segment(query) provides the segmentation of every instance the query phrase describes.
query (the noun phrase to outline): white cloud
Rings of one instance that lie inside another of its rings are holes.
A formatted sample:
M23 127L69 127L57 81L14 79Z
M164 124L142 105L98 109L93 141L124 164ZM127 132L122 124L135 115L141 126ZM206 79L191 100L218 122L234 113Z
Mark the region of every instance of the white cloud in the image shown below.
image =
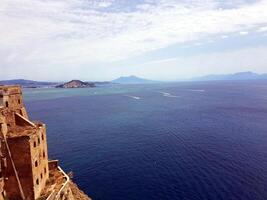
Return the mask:
M230 36L226 35L222 35L221 38L224 39L228 38Z
M247 4L242 1L234 5L229 0L226 8L222 8L220 1L212 0L202 1L198 0L186 1L171 0L145 1L136 5L128 6L136 1L131 1L127 6L120 1L110 0L99 1L95 0L45 0L1 0L0 7L0 68L7 66L15 68L16 65L27 66L42 66L46 67L55 66L84 65L99 62L110 62L125 59L174 44L193 41L197 44L202 43L201 39L213 35L219 35L223 38L227 38L229 33L243 33L247 30L267 24L267 0L258 1L252 4Z
M238 33L241 35L247 35L249 33L246 31L242 31Z
M104 8L106 8L112 5L113 1L100 1L99 3L98 1L98 6Z
M258 32L267 32L267 26L263 26L265 27L260 27L258 30Z

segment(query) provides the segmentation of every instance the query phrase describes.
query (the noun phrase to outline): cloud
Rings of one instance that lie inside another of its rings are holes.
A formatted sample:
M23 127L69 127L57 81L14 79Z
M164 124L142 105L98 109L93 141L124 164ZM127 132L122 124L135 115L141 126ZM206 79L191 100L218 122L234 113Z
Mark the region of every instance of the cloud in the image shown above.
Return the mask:
M6 67L23 66L54 66L89 65L101 62L109 63L130 58L175 44L190 42L201 44L201 40L210 36L219 35L225 39L229 33L243 33L247 30L260 27L259 31L265 29L261 26L267 23L267 0L250 3L241 0L234 4L229 1L223 1L209 0L205 1L195 0L186 1L166 0L157 0L131 1L107 0L103 1L93 0L1 0L0 9L0 68Z
M249 33L246 31L242 31L238 33L241 35L247 35Z
M261 27L256 31L261 32L267 32L267 26L263 26L265 27Z
M224 39L228 38L230 36L226 35L222 35L221 38Z
M98 3L98 7L106 8L112 5L113 2L111 1L101 1L99 2Z

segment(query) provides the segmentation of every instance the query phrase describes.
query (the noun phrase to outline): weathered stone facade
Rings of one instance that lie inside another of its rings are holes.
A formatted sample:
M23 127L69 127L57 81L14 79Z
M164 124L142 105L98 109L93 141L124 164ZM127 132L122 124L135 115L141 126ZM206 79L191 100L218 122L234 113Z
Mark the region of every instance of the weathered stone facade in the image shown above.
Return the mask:
M69 178L65 173L58 165L57 161L48 161L48 154L46 132L46 128L43 123L30 121L23 103L21 87L17 86L0 86L0 132L1 146L0 151L1 155L0 178L0 200L4 199L15 200L25 199L30 200L40 199L59 200L68 199L73 200L75 199L70 188L70 182Z

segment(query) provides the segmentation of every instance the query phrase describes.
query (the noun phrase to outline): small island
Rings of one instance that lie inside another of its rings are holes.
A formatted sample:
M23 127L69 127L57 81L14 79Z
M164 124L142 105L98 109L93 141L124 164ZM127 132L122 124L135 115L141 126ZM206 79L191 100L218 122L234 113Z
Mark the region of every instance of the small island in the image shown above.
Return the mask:
M66 83L59 85L56 86L56 88L85 88L96 87L94 83L85 82L78 80L73 80L71 81L70 81Z

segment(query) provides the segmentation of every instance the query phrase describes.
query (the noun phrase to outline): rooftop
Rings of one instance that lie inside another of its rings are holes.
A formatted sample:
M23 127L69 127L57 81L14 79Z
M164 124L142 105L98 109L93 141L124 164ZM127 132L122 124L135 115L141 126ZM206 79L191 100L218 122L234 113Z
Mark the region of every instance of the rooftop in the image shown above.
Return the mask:
M21 91L21 87L18 85L9 85L11 86L0 85L0 95L10 95L15 94L19 94L23 93Z
M35 134L37 129L33 127L27 126L29 127L24 127L16 126L14 127L10 127L8 132L7 134L7 138L21 137L26 136L30 136L34 134Z
M43 126L45 125L39 122L34 122L35 127L31 126L15 126L9 127L9 130L7 134L7 138L13 138L17 137L30 136L36 134L39 128L45 127Z

